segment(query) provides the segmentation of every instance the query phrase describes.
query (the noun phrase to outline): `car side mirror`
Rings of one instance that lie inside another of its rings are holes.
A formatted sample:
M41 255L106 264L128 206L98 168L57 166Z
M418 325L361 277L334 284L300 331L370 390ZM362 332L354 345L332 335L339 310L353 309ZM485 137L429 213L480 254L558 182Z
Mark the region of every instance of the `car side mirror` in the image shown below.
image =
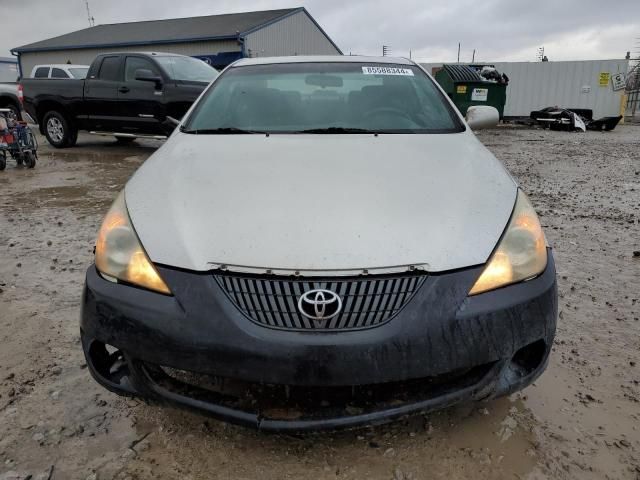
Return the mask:
M137 69L134 76L135 80L140 81L151 82L155 83L155 86L158 90L162 85L162 77L155 74L150 70L146 69Z
M472 106L467 109L466 119L468 126L473 130L477 130L496 127L499 122L499 113L496 108L489 106Z

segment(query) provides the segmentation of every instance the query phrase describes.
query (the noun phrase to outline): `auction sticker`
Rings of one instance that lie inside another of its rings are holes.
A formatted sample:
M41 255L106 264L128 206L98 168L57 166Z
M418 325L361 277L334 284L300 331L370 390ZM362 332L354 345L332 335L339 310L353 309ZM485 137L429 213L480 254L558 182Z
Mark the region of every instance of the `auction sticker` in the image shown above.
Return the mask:
M414 72L410 69L406 68L395 67L363 66L362 69L363 74L368 75L387 75L410 76L414 76Z

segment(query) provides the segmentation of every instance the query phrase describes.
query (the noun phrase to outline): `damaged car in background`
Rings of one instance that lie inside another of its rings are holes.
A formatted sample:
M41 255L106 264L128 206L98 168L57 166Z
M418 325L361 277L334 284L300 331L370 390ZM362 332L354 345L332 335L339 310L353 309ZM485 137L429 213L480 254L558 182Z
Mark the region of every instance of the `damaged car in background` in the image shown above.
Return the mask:
M612 131L622 119L622 115L604 117L594 120L593 117L593 110L589 109L570 108L572 109L561 108L557 107L548 107L538 111L531 112L530 117L535 123L545 128L560 131L580 131L585 132L586 130L603 131Z
M494 107L470 107L466 121L424 69L407 59L364 57L298 57L242 59L225 70L207 89L164 145L135 173L108 211L97 237L94 263L87 271L81 319L81 339L89 369L95 380L111 391L194 408L230 422L272 431L302 431L371 425L468 401L486 400L520 390L533 382L546 368L556 329L557 296L554 260L531 202L499 161L480 142L470 129L497 124L498 114Z

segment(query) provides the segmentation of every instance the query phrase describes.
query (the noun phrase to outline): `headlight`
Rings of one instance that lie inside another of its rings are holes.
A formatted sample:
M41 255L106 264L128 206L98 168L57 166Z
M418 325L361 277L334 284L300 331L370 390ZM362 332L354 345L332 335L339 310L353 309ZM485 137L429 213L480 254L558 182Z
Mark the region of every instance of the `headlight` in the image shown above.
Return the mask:
M519 190L512 217L501 241L483 271L468 295L474 295L535 277L545 270L547 262L546 240L536 213L524 193Z
M170 290L160 276L158 272L147 256L131 224L126 206L123 190L118 196L107 214L99 231L96 243L95 261L96 267L102 276L110 280L118 280L161 293L171 295Z

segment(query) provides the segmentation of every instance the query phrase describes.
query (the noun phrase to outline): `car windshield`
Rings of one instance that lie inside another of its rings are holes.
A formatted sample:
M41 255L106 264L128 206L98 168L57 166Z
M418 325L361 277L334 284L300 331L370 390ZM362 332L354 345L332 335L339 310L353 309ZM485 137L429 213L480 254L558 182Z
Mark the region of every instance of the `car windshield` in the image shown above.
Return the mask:
M89 68L87 67L74 67L68 69L73 78L78 79L82 79L86 78Z
M164 69L171 79L182 81L211 82L218 74L217 70L201 60L189 57L173 56L156 56L155 58Z
M320 63L311 62L241 66L228 69L204 95L183 127L183 132L208 134L223 133L323 133L352 134L373 132L378 133L446 133L463 131L464 127L432 80L419 68L413 65L404 65L348 62Z

